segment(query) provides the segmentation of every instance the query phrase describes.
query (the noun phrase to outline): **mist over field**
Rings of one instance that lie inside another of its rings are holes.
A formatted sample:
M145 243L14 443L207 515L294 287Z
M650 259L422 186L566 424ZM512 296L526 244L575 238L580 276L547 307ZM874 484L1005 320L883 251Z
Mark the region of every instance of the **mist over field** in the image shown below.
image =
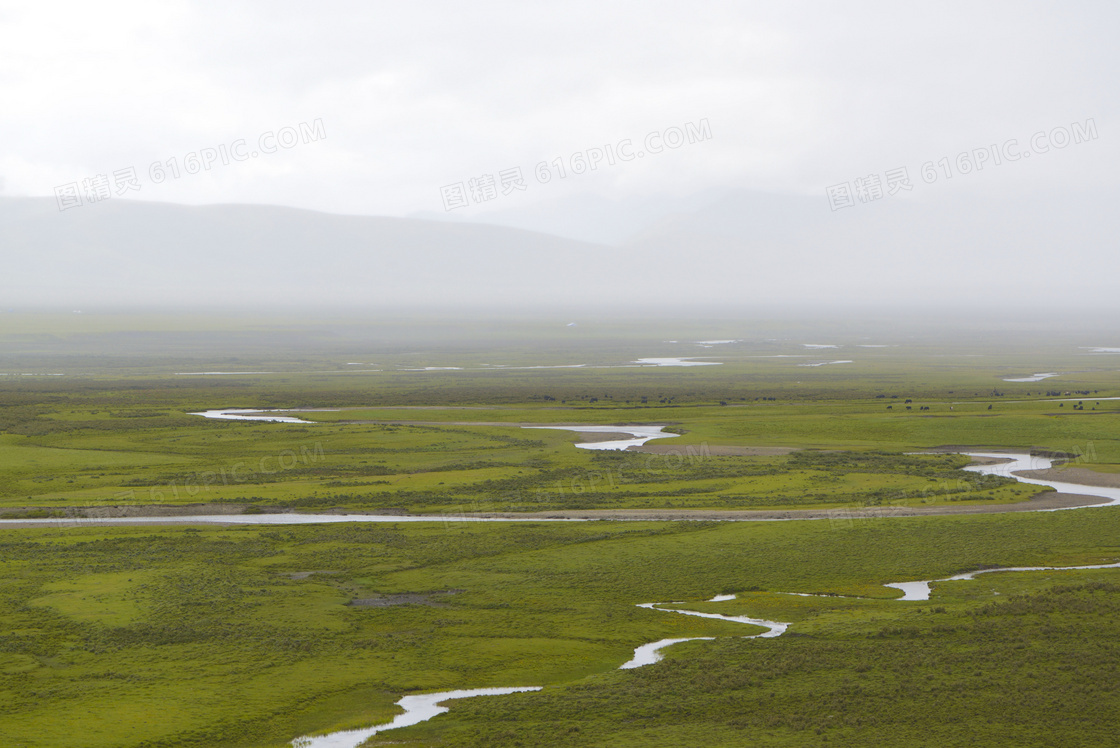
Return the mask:
M825 306L911 310L1115 310L1120 152L1116 138L1119 9L1112 3L947 3L925 9L881 3L696 4L632 3L546 5L335 3L326 5L186 2L0 7L0 308L348 308L358 309L505 308L528 314L554 308L612 310Z
M529 229L482 223L371 216L343 216L287 207L236 205L187 206L119 201L60 216L50 198L0 198L0 237L8 257L3 290L7 304L43 306L227 305L398 307L419 312L430 306L594 307L616 311L637 305L682 309L702 304L738 308L762 304L943 306L947 308L1114 306L1118 254L1105 255L1120 230L1115 194L1009 200L970 199L927 205L869 206L864 214L829 214L814 198L751 192L731 192L697 210L639 223L631 234L616 242L583 240ZM566 231L575 234L588 224L572 222Z
M1113 0L784 1L232 0L0 1L0 748L359 748L376 744L433 748L880 748L1101 748L1120 735L1120 209L1120 5Z

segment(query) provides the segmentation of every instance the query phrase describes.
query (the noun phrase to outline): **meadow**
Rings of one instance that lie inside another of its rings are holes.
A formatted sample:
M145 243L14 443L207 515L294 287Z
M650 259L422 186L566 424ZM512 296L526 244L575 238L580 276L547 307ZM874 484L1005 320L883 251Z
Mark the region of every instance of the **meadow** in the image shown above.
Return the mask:
M829 739L919 745L944 709L952 709L941 735L988 734L993 745L1059 745L1074 721L1085 746L1116 727L1116 607L1120 602L1120 570L984 575L974 582L941 583L931 602L897 602L885 582L938 577L989 566L1102 563L1120 560L1120 511L1088 509L1062 513L781 523L656 523L355 525L270 528L41 528L5 532L0 592L0 732L5 746L279 746L300 734L351 727L388 719L398 696L409 692L492 686L546 685L540 694L456 704L448 718L380 737L446 745L695 745L696 734L727 746L770 734L775 745L817 744L826 733ZM752 627L637 608L637 603L675 600L701 610L712 595L738 592L741 598L706 609L794 622L788 634L775 640L736 640ZM663 664L616 672L640 643L689 635L719 638L671 647ZM783 592L860 596L806 598Z
M966 463L959 458L902 454L949 445L1061 452L1103 472L1120 463L1116 401L1104 400L1117 390L1097 381L1084 411L1022 384L996 397L961 393L946 383L938 396L857 380L838 393L814 391L734 396L753 365L730 363L690 375L703 380L691 385L669 370L627 370L592 375L600 381L581 385L583 394L537 402L506 403L511 392L530 388L561 392L575 387L583 373L459 372L390 373L322 380L309 375L211 380L72 380L1 382L0 513L12 517L110 505L229 503L253 508L379 510L426 512L655 508L791 508L943 502L1004 502L1028 499L1031 490L1005 484L982 485L955 469ZM655 423L682 435L658 442L674 449L670 455L602 455L572 448L574 432L518 429L523 424ZM300 415L313 424L231 423L188 415L203 408L234 407L324 407ZM376 408L354 405L357 400L391 399L406 378L431 395L471 384L463 404L413 406L402 392L403 404ZM727 457L710 448L722 446L788 447L799 451L789 455ZM642 378L656 379L657 389L626 391ZM895 362L900 383L917 364ZM779 391L763 384L751 392ZM828 457L838 449L848 457Z
M1039 489L960 471L968 459L951 453L910 454L941 447L1057 452L1101 474L1120 471L1117 358L1090 352L1109 341L1093 331L1038 342L1024 329L901 332L889 323L866 329L793 321L578 325L366 322L89 317L26 315L0 327L0 517L41 517L42 526L0 526L0 746L77 748L280 747L297 736L386 722L402 694L490 686L545 686L542 692L463 701L432 722L379 735L370 744L513 746L742 745L1105 745L1116 732L1120 570L1007 573L936 585L929 602L901 602L885 584L1002 566L1095 564L1120 561L1120 509L784 522L614 522L486 524L455 522L457 513L629 509L779 509L918 505L995 506L1027 500ZM239 511L443 513L444 522L266 526L94 526L81 517L110 508L201 505ZM666 454L582 451L571 431L519 429L519 424L662 424L676 434ZM687 608L792 622L788 633L775 639L741 639L754 627L635 607L678 600ZM189 414L221 407L322 409L300 414L311 424L223 422ZM636 647L660 638L717 637L672 646L661 663L619 672ZM720 366L641 367L634 360L660 356L708 356ZM759 455L722 454L719 447L788 447ZM1037 372L1063 372L1042 382L1005 382ZM799 367L829 357L853 363ZM702 602L732 592L734 601Z

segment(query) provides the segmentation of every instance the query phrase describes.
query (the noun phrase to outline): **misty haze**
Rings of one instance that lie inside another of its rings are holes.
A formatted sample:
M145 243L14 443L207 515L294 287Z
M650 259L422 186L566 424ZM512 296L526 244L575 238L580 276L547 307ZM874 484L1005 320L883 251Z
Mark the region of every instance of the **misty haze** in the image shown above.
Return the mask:
M216 2L0 3L0 748L355 748L375 746L775 746L1109 746L1120 731L1120 549L1120 333L1117 105L1119 7L1105 2L786 3Z

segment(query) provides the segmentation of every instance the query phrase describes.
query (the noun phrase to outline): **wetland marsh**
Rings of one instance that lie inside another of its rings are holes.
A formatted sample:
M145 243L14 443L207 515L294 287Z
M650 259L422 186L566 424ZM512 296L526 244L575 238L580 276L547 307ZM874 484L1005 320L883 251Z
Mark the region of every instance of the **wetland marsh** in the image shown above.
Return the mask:
M334 360L320 351L297 361L250 348L235 361L184 340L177 352L132 351L127 358L69 356L65 344L15 336L15 370L60 372L63 377L7 377L0 385L0 617L0 745L71 748L278 747L342 732L376 745L689 745L901 745L967 740L976 745L1099 745L1116 731L1117 612L1120 608L1120 515L1112 505L1120 468L1120 406L1116 362L1074 339L1052 347L929 339L877 348L837 339L846 366L797 367L804 346L726 324L703 330L615 328L543 349L430 344L426 354L353 346ZM430 705L437 693L493 688L544 689L450 702L438 717L385 731L411 699ZM678 342L682 340L722 366L623 367L640 358L689 358ZM179 378L187 356L199 371L282 372ZM1005 382L1021 371L1079 372L1037 382ZM805 522L719 522L751 511ZM345 372L346 361L377 361L378 371Z

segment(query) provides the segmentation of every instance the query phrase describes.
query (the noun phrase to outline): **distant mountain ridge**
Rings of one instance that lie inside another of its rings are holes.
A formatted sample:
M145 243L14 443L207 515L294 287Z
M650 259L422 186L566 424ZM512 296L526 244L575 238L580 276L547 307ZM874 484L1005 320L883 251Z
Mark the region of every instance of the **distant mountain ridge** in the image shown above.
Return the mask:
M580 298L579 278L590 263L603 263L608 247L510 228L387 217L336 215L285 207L253 205L190 206L122 201L84 206L60 213L51 198L0 198L0 252L4 267L0 293L5 301L20 303L92 300L185 303L325 302L365 304L390 303L416 304L479 300L496 295L527 304L536 298L535 283L545 276L569 282L574 298Z
M431 305L586 305L626 307L712 304L746 306L779 303L1002 306L1007 305L1120 305L1114 281L1120 268L1120 216L1113 191L982 199L945 189L929 200L891 198L830 212L826 198L739 191L706 194L688 202L564 200L512 218L528 226L560 223L566 214L575 225L589 215L584 234L626 236L614 244L578 240L527 229L456 220L340 215L277 206L245 205L190 206L115 200L59 212L52 198L0 198L0 304L346 305L420 307ZM631 211L610 219L610 209Z

